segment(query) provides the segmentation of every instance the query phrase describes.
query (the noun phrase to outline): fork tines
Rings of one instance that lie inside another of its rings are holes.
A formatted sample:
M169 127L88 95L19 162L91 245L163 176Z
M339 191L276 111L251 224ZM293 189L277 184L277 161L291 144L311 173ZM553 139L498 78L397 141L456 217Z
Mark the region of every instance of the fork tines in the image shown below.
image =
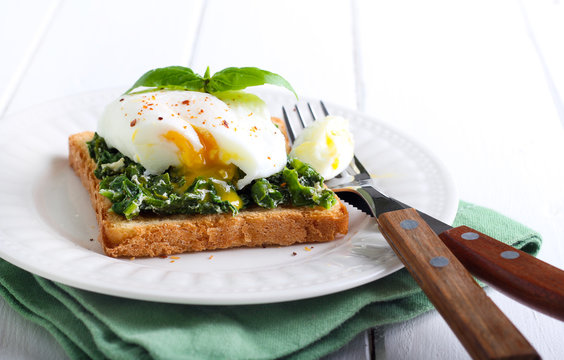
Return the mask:
M291 124L285 107L283 105L282 110L283 116L286 128L286 130L289 140L290 145L294 143L295 139L295 134Z
M283 116L287 131L289 139L291 145L295 141L297 134L296 129L293 127L285 107L283 105L282 110ZM298 105L295 105L293 110L296 112L297 117L299 120L299 124L302 129L307 127L307 125L302 114L299 109ZM308 101L307 106L312 117L312 121L316 121L318 119L316 114L313 108ZM328 116L329 114L328 110L323 101L320 101L320 105L324 116Z

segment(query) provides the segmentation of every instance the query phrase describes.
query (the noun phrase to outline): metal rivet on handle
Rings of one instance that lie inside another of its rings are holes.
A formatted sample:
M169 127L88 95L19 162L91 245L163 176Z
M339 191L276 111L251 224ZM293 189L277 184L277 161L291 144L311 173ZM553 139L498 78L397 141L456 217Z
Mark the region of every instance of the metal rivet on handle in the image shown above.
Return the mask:
M418 227L418 222L414 220L408 219L400 222L400 225L403 229L408 230L412 230Z
M515 259L519 257L520 255L518 252L514 251L504 251L501 253L501 257L505 259Z
M479 238L479 234L478 234L474 232L466 232L461 235L462 239L467 240L475 240Z
M449 264L449 260L445 257L441 256L438 256L431 259L430 260L430 264L435 267L444 267L448 265Z

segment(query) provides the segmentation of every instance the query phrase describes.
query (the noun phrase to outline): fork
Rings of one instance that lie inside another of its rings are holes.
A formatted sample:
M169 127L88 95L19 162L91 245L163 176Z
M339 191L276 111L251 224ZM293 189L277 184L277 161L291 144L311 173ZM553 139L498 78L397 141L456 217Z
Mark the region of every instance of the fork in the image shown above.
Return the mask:
M512 323L490 299L458 259L441 240L437 234L448 232L455 229L388 196L379 191L367 170L355 155L349 166L340 174L325 184L348 202L376 218L380 230L394 251L456 335L471 356L476 359L536 359L540 358L536 351ZM287 110L283 106L282 111L289 139L292 144L297 134L292 125ZM487 236L465 227L462 237L485 237ZM297 104L294 109L301 127L307 127ZM308 102L307 106L313 120L318 119L312 107ZM320 102L324 116L330 115L324 103Z

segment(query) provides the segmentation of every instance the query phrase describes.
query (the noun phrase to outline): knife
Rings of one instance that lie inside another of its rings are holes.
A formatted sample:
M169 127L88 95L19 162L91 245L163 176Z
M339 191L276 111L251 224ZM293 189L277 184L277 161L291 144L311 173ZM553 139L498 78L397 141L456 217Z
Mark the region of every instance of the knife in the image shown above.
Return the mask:
M528 254L467 226L453 227L417 209L418 214L464 266L476 277L517 301L559 320L564 321L564 271L559 269ZM364 212L373 215L366 203L355 200L356 196L345 191L339 193L339 197L356 205ZM398 209L409 209L408 205L379 193L380 198L397 204Z
M539 355L527 340L486 294L480 287L461 262L440 239L431 227L416 210L382 194L371 185L371 179L357 180L341 187L330 187L339 194L340 198L362 209L368 207L370 212L376 219L381 232L395 253L461 342L473 359L540 359Z

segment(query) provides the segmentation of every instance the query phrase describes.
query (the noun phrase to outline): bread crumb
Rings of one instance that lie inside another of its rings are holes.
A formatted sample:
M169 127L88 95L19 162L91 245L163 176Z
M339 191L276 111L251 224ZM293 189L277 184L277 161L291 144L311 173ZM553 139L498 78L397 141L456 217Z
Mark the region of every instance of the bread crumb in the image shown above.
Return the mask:
M213 255L211 255L207 258L210 260L215 256Z
M310 248L306 246L305 248L304 246L304 250L307 251L311 251L311 248Z
M172 256L169 258L176 260L180 259L180 257L176 256Z

